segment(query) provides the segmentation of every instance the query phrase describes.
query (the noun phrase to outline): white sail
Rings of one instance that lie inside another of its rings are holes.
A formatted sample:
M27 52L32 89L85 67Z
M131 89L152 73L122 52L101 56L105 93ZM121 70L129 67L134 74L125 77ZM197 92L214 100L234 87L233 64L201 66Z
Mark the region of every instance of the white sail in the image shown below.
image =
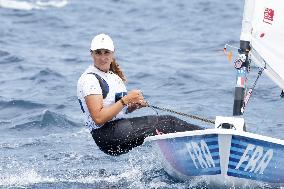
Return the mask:
M284 0L246 0L245 3L243 19L242 27L241 40L250 41L252 49L250 55L251 53L251 59L257 64L262 67L266 67L265 72L280 88L284 89Z

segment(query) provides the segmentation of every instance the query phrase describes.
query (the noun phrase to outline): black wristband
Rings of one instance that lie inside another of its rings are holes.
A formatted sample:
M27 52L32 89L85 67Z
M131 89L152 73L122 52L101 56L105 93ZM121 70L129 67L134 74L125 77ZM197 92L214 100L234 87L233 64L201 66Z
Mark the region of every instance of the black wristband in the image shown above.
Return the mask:
M124 107L125 106L127 105L121 97L120 101Z

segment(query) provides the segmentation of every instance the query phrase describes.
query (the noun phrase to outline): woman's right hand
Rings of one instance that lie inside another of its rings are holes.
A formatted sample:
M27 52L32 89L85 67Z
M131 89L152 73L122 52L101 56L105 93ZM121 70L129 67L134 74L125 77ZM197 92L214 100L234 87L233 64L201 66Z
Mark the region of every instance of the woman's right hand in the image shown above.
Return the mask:
M144 99L142 92L139 90L133 90L129 91L127 95L123 97L123 99L126 104L130 106L134 106L133 105L140 107L138 106L143 107L147 105L146 101Z

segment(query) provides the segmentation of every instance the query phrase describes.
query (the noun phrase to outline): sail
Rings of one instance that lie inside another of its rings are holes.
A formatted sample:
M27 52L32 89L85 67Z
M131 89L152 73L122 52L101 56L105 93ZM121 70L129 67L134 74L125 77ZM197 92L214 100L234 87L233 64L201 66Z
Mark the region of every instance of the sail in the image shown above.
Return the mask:
M242 25L241 40L246 41L250 41L251 47L251 53L250 53L252 61L256 63L258 66L266 68L264 72L281 88L284 89L284 0L246 0L244 8L243 20Z

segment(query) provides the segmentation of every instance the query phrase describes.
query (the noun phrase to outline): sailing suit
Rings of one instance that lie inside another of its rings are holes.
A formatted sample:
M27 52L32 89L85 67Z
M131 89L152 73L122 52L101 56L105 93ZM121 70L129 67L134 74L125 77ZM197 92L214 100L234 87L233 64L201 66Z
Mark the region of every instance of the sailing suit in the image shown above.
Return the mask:
M103 95L103 106L107 107L112 105L126 95L127 91L124 83L119 76L110 71L106 73L99 70L91 64L85 71L78 80L77 89L77 95L81 109L85 116L85 124L89 129L93 138L100 149L107 154L112 155L119 155L127 152L133 148L142 144L147 136L151 136L160 133L170 133L201 129L200 127L188 123L173 116L167 115L154 115L129 118L125 118L125 114L127 113L127 107L125 107L111 120L106 123L102 126L98 126L92 119L85 102L85 97L89 95Z

